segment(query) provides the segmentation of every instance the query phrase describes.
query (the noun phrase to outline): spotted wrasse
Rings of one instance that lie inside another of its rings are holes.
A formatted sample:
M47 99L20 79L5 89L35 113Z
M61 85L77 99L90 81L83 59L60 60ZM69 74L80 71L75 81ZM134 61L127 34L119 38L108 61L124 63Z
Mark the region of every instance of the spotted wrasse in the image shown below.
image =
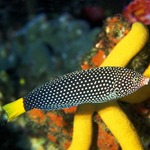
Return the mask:
M11 120L21 114L25 112L35 108L45 110L54 110L71 107L71 106L75 106L86 103L101 103L120 98L130 94L134 92L149 82L149 79L134 71L126 68L118 67L99 67L101 68L96 68L85 70L73 72L59 77L44 84L36 88L25 96L15 101L5 105L2 107L5 111L8 116L8 120Z

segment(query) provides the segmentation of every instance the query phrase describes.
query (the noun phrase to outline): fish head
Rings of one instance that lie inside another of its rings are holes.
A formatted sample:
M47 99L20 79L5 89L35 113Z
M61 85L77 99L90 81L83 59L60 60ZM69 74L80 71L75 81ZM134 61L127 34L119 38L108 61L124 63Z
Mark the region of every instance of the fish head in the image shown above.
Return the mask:
M148 84L150 79L135 71L129 69L125 69L121 71L122 72L118 74L118 77L114 84L113 88L113 92L117 93L117 95L124 96L131 94L138 90L140 88Z

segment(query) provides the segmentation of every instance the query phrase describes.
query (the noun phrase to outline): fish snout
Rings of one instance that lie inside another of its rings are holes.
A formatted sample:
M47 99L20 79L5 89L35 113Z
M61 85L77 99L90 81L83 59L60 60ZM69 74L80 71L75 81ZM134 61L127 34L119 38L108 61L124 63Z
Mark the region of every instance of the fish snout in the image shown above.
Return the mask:
M144 77L142 84L144 85L148 85L148 84L150 80L150 78Z

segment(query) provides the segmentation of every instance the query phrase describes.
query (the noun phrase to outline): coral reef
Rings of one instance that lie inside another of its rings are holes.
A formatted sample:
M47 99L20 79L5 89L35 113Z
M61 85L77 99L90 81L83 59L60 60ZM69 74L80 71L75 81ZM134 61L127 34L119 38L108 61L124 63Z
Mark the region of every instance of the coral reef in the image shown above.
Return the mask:
M17 32L12 34L12 39L7 43L1 45L0 50L0 76L0 84L1 82L0 91L0 105L4 104L15 99L14 97L19 97L31 89L52 77L78 69L78 64L75 62L79 62L82 55L91 48L93 38L97 32L98 34L97 39L91 51L84 58L82 62L82 69L100 66L105 59L114 48L124 37L130 33L131 27L129 23L125 19L118 15L112 18L108 18L101 34L98 29L90 30L86 22L74 20L70 15L62 15L59 19L48 21L45 15L42 14L29 23ZM45 112L38 110L30 111L28 114L17 119L17 130L19 131L21 124L21 133L25 133L28 132L28 137L24 137L24 142L26 143L30 142L29 146L27 143L27 149L56 149L63 150L68 148L70 144L73 130L73 118L76 111L76 107L73 108L60 110L61 111ZM88 132L85 136L90 135L94 137L91 140L91 149L112 149L116 150L119 149L119 145L107 126L104 123L97 113L96 115L93 107L92 114L90 111L90 116L87 116L90 125L94 124L93 129L93 133ZM149 41L141 50L127 65L127 67L131 68L143 73L150 62ZM129 116L135 124L138 124L139 132L144 128L143 124L149 129L149 123L147 119L149 115L149 109L146 109L146 115L144 115L143 123L139 123L142 117L136 116L136 111L141 115L143 114L137 109L137 104L132 105L120 103ZM143 132L145 133L139 133L142 137L145 149L149 147L149 133ZM147 106L149 105L149 99L143 103ZM5 115L1 113L3 119L1 122L5 120ZM14 145L18 139L14 140ZM9 146L9 139L7 143Z
M125 18L118 14L112 17L108 17L105 22L104 25L102 32L103 33L98 34L96 38L94 46L90 52L83 58L81 68L82 66L82 69L92 68L95 67L99 67L100 65L108 54L109 54L116 44L129 32L130 28L130 24Z
M77 135L80 132L82 134L81 139L85 142L84 147L86 150L88 145L88 147L90 146L86 143L91 143L90 147L93 148L115 149L119 149L119 146L116 140L102 121L98 116L95 120L94 118L97 116L92 117L95 110L95 107L91 107L91 104L89 108L89 106L85 106L83 110L83 106L78 108L77 113L75 116L75 119L80 121L79 125L75 123L74 124L74 132L78 131ZM54 143L56 149L57 147L58 149L58 144L60 149L65 149L69 147L71 141L72 131L72 127L73 116L76 109L77 108L72 108L54 112L46 112L43 116L43 112L38 113L38 110L34 110L36 115L32 115L32 110L29 114L29 119L33 120L35 123L34 129L35 128L36 130L38 120L43 122L47 122L48 124L47 128L48 128L49 133L45 135L50 141ZM144 45L144 41L146 41L141 35L140 40L138 36L134 36L141 42L137 42L141 45L137 46L132 44L133 46L128 49L130 52L130 48L136 50L130 54L129 55L130 59L124 59L127 60L122 62L121 58L111 62L116 63L118 60L118 63L122 63L124 64L122 65L127 65L127 61L128 61L137 54L137 53L140 49L142 52L144 48L141 50L141 49ZM120 109L118 104L112 104L113 110L109 111L109 106L107 110L110 114L108 112L108 117L106 111L104 111L105 113L101 112L102 106L100 106L100 111L99 108L96 109L100 115L101 115L104 120L104 123L107 119L105 118L110 118L111 115L115 115L111 112L115 112L114 110L121 112L122 112L122 110ZM137 29L136 28L136 24L134 28L129 32L128 36L132 37L133 35L137 35L141 34L141 31L142 31L144 37L144 33L143 30L141 30L136 30L141 28L141 24L137 25ZM93 134L94 137L98 137L96 139L97 143L96 146L93 140L95 139L89 139L89 137L92 137L92 132L91 128L93 120L96 124L93 128L94 133ZM112 51L112 52L117 50L114 49L122 49L126 46L122 46L124 42L124 38L123 39L120 45L120 46L115 47ZM65 128L69 129L70 130L66 130L67 134L67 137L64 133L63 139L59 136L63 130ZM130 136L136 139L137 134L133 132L133 136L132 133L132 129L130 130L129 128ZM75 143L77 138L79 141L79 137L75 138L75 136L73 136L73 140L74 140L72 144L73 146L71 148L75 147L76 149L77 147L78 146L74 146L74 142L75 140ZM108 138L110 140L102 139L108 142L104 143L106 142L100 142L100 138L103 138L101 137ZM81 130L85 130L85 125L88 129L83 137L83 132L79 131ZM65 122L64 123L65 117L69 118L71 117L72 119L68 122L69 121ZM123 114L119 117L116 118L126 118L126 114L120 113ZM120 54L114 52L116 55L113 57L111 56L110 58L115 58L117 57L115 56ZM140 145L140 144L137 137L137 143L134 145ZM71 116L67 116L69 112L71 112ZM109 125L109 120L106 124L112 129ZM119 122L118 125L117 129L117 131L120 125L121 124ZM107 60L108 61L104 62L110 64L110 61ZM125 49L121 52L126 53ZM40 128L43 123L42 122L39 126ZM118 133L124 133L122 134L123 136L125 132L120 132ZM142 66L143 70L145 71L144 66ZM116 132L116 131L113 131L114 136ZM47 119L48 117L50 121L46 121ZM110 123L111 124L116 124L116 120L115 123ZM120 139L120 134L119 136L117 139ZM82 123L83 118L84 118L84 122ZM132 42L136 39L135 38L131 38L134 39ZM149 62L149 60L147 57L147 61ZM65 148L64 146L64 142L66 146ZM126 144L126 142L123 146L123 148ZM149 145L145 145L146 148ZM32 119L32 116L36 116L34 117ZM59 120L61 122L56 122ZM84 129L81 128L82 125ZM95 131L96 127L98 129ZM146 65L145 69L148 66ZM126 39L128 39L128 37L125 38ZM131 100L129 99L127 98L127 100ZM65 111L65 115L63 114ZM124 122L123 120L120 122ZM145 136L146 140L147 136ZM119 142L120 144L120 140L118 140ZM76 143L78 145L79 142ZM123 56L125 56L124 53ZM141 59L138 60L141 61ZM77 128L75 127L78 126ZM97 131L99 130L100 132Z
M134 0L130 2L129 5L126 6L123 10L123 12L122 12L125 17L132 23L138 21L139 21L147 25L150 25L150 16L149 18L150 12L150 1L148 0Z
M16 32L12 32L12 36L6 43L2 43L0 47L0 101L0 105L3 105L26 93L34 87L53 77L78 69L79 67L80 60L85 51L90 49L94 38L98 31L97 29L91 30L86 22L80 20L76 20L69 15L65 14L54 20L48 21L46 16L43 14L41 14L28 23L22 28ZM31 142L31 148L35 146L37 150L39 147L45 149L49 147L57 149L61 147L64 149L69 146L71 139L72 128L68 126L72 126L73 114L76 108L71 109L66 109L50 113L51 112L45 112L39 111L31 112L32 117L27 115L17 119L17 121L13 123L17 126L22 126L23 131L28 130L26 138ZM56 125L60 122L52 123L56 118L62 120L64 119L64 123L62 128L64 127L65 129L61 131L59 125L57 128ZM3 120L6 120L6 117L2 111L0 110ZM60 116L66 116L61 119ZM39 132L39 129L42 129L42 132ZM33 114L37 114L36 118ZM57 141L54 144L54 139ZM14 141L14 145L17 143ZM3 144L5 142L2 140ZM38 142L40 144L35 144Z
M114 102L112 102L101 104L93 105L87 104L89 105L83 105L79 106L74 120L74 125L73 140L71 145L69 149L72 150L76 148L74 147L78 147L78 149L87 149L90 147L91 143L92 128L91 119L92 115L94 111L98 111L98 112L101 117L113 134L117 139L121 146L125 150L129 148L134 150L135 149L143 149L138 136L133 126L121 109L115 100ZM139 23L136 23L132 25L132 29L131 30L126 37L125 37L115 46L113 50L108 56L104 62L101 66L115 66L125 66L130 60L132 58L141 50L147 41L149 36L148 31L143 25ZM135 39L139 41L138 43L134 45L135 41L134 42ZM81 144L83 145L80 144L80 148L77 143L83 143ZM128 52L125 51L126 47L127 47ZM134 102L138 101L134 98ZM130 102L127 97L127 100L130 104ZM149 92L147 96L150 96ZM83 133L83 129L84 127L84 131ZM148 86L147 89L149 89Z
M32 126L31 131L35 137L42 137L45 139L45 143L50 143L51 140L51 145L57 149L67 149L70 144L72 133L72 128L73 114L65 114L63 110L58 112L54 111L45 112L41 110L35 109L29 112L28 111L27 123L29 120L32 121L32 124L28 124L27 127L28 127ZM38 131L41 130L41 132Z

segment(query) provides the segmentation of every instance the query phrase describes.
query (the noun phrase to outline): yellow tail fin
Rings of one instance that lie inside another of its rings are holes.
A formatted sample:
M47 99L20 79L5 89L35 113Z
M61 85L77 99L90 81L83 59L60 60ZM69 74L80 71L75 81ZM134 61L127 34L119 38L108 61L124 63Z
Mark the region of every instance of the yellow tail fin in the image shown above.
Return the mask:
M8 122L12 120L18 116L25 112L24 106L23 103L23 98L21 98L15 101L5 105L2 107L6 113L8 117Z

